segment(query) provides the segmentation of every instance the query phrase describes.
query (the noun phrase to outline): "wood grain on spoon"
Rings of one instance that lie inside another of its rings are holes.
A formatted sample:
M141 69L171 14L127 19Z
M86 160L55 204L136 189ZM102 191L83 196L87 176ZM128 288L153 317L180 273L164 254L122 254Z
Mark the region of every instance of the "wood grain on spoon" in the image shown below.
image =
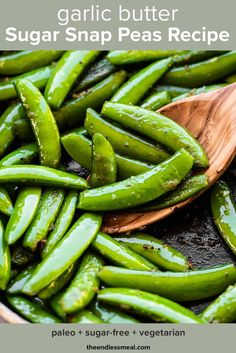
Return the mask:
M174 120L179 124L183 126L195 136L206 151L209 161L209 168L203 172L209 177L209 188L223 174L236 154L236 83L220 89L174 102L160 109L160 113ZM135 229L140 228L164 218L186 205L201 195L203 191L185 201L164 209L156 211L133 213L127 211L107 213L104 219L103 231L110 233L115 233L128 232Z

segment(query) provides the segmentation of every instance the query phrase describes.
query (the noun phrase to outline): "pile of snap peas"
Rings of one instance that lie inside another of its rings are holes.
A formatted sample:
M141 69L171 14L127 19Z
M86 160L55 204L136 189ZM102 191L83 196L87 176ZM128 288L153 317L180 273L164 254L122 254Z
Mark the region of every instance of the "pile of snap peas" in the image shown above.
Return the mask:
M33 323L129 323L152 322L193 323L236 322L236 267L232 264L223 264L215 268L195 269L186 256L160 239L140 231L110 236L102 231L103 213L111 210L150 211L166 208L187 199L209 186L204 170L209 166L207 155L196 139L185 129L170 119L155 111L173 101L219 88L236 81L236 51L110 51L84 50L62 51L36 51L4 52L0 55L0 299L27 320ZM213 221L228 246L236 256L236 205L228 185L220 179L211 189L211 205ZM197 301L213 297L212 302L199 316L184 306L186 302ZM86 171L82 176L68 168L68 158Z

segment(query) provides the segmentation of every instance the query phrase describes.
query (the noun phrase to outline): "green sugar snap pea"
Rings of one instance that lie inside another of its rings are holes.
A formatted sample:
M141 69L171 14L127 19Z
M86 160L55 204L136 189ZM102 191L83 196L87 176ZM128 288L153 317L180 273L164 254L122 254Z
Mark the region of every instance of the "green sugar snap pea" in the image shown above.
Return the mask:
M30 295L34 295L39 292L57 278L72 264L81 256L91 243L95 237L100 228L102 220L102 216L89 213L85 213L79 218L62 239L55 247L52 251L38 266L32 276L23 288L23 293Z
M171 97L167 90L162 92L157 92L149 96L142 102L141 106L142 108L154 111L170 103L171 101Z
M222 292L231 284L235 283L236 279L236 267L232 264L206 269L183 272L163 272L159 271L153 272L131 270L117 267L107 266L103 267L99 274L100 279L106 284L113 287L121 287L138 289L157 294L172 300L181 302L205 299L216 295Z
M72 189L76 189L81 190L87 188L88 186L87 182L82 178L75 175L51 168L41 166L33 165L16 165L10 166L0 167L0 183L15 183L33 185L41 185L57 187L62 187Z
M154 265L141 256L124 245L119 243L119 242L108 235L104 233L99 232L96 238L92 243L92 247L98 252L113 263L114 263L120 266L132 269L143 270L147 270L154 271L159 269Z
M7 295L7 300L12 308L21 315L33 323L40 323L53 324L62 322L58 319L58 318L47 311L40 305L39 304L17 295Z
M191 311L176 303L172 301L154 294L149 293L138 290L133 289L121 288L111 288L102 290L98 294L98 300L104 303L121 307L128 311L132 311L142 316L150 317L155 321L160 321L160 318L167 322L178 323L205 323L205 320L201 318L196 315Z
M36 267L36 264L31 264L22 270L15 278L11 279L11 280L8 285L6 291L10 294L17 294L21 293L24 286L31 276Z
M209 92L214 90L219 89L226 86L228 84L217 84L213 85L210 85L204 86L197 88L195 88L189 91L174 98L173 99L172 101L178 101L178 100L190 97L196 95Z
M236 285L232 285L234 286L230 286L205 309L200 315L201 317L209 322L216 323L230 323L235 321L236 319Z
M57 59L61 56L63 52L56 50L51 50L33 51L27 50L29 51L20 51L13 54L5 55L0 57L0 75L14 75L24 73L37 68L47 65Z
M84 129L79 128L61 137L62 144L69 155L82 166L91 172L92 145L92 142L85 136L83 134ZM118 154L115 154L117 166L117 170L119 179L125 179L131 176L140 174L152 169L155 165L143 162L125 157Z
M211 83L223 78L229 75L235 71L236 59L236 51L232 51L225 54L212 58L208 60L187 66L174 68L169 71L165 76L163 76L162 82L166 84L187 87L194 87L203 85Z
M81 193L78 207L85 210L101 211L122 209L126 208L130 208L144 203L153 200L169 191L174 189L186 176L190 172L193 163L193 159L189 153L182 148L179 152L177 152L171 157L149 171L139 175L131 177L123 181L99 188L86 191Z
M32 129L31 125L28 118L26 116L25 111L24 114L22 117L20 117L14 121L14 131L17 137L25 143L26 142L33 142L35 139ZM19 106L22 106L20 103ZM24 111L23 107L22 108Z
M140 322L136 319L130 316L122 311L116 309L110 306L105 305L100 302L96 301L97 302L93 302L90 306L91 311L100 319L106 323L121 324L131 324L138 323Z
M40 201L41 193L41 187L26 187L22 188L18 194L14 208L6 228L5 237L8 244L12 244L16 242L24 233L30 224L33 219L35 215Z
M123 84L120 88L114 95L111 100L114 102L126 104L136 104L160 78L164 73L168 70L172 63L172 58L167 58L156 62L143 69L131 77L127 82Z
M60 60L58 62L54 69L52 74L48 81L45 91L45 97L51 108L56 110L60 108L69 92L72 86L88 65L98 56L99 52L94 50L89 51L85 50L72 50L64 53Z
M157 61L155 60L166 58L170 56L179 55L182 53L186 53L188 51L170 50L127 50L129 51L123 50L115 50L110 52L107 56L108 59L112 64L117 65L131 64L135 63L153 61Z
M108 140L103 135L99 133L94 133L92 140L92 168L91 175L89 181L90 185L94 188L114 183L116 182L117 168L114 150Z
M196 139L184 128L172 120L158 113L148 111L142 108L111 102L106 102L103 107L102 111L102 115L118 123L127 128L137 132L162 144L171 151L175 152L181 148L185 148L195 159L194 163L196 167L200 167L204 168L208 166L208 160L205 152Z
M91 311L87 310L83 310L79 312L74 314L75 315L68 316L70 317L68 319L70 323L89 324L98 324L103 323L105 322L100 319L94 314Z
M77 311L83 310L89 303L93 298L99 290L100 281L97 275L103 264L103 260L97 254L87 253L83 258L80 266L71 283L67 289L51 300L54 302L53 308L59 307L59 312L66 313L73 313Z
M66 269L65 272L56 279L53 281L45 288L40 292L39 291L38 297L43 300L47 300L49 299L56 294L63 288L64 288L67 284L72 278L75 272L77 265L78 264L74 263Z
M218 229L224 240L228 246L233 252L236 256L236 205L234 201L229 188L227 184L223 181L219 181L212 189L211 196L211 208L213 216L214 221Z
M87 90L80 93L73 99L67 101L59 111L55 111L54 115L59 127L61 130L73 127L77 127L82 124L86 115L87 108L92 108L96 110L101 108L105 100L109 100L116 91L124 81L126 77L126 71L119 71L109 76L94 86Z
M178 54L176 54L173 59L174 61L174 65L183 65L183 64L187 65L193 63L200 62L207 59L211 58L224 53L224 51L203 50L200 51L196 50L190 50L192 51L188 51Z
M190 88L176 86L166 85L165 85L158 84L153 87L153 91L159 93L157 92L162 92L164 91L168 92L171 98L174 98L182 94L184 94L191 90Z
M7 191L4 187L0 187L0 212L8 216L10 216L13 210L13 207L12 202L9 195Z
M0 290L5 290L10 279L11 271L11 259L9 247L5 241L4 236L4 230L3 225L1 219L0 220Z
M44 98L38 89L29 81L25 79L20 79L22 80L18 80L14 83L18 94L22 102L22 104L30 121L37 143L39 148L40 160L41 165L50 167L55 168L59 165L61 156L60 143L60 138L56 122L49 107L48 106Z
M19 119L23 116L24 118L25 114L25 113L23 108L21 104L16 104L12 105L11 105L5 110L0 119L0 157L2 157L9 147L14 140L15 139L14 128L14 122Z
M147 204L142 206L142 211L152 211L161 209L169 207L179 203L188 199L207 187L209 183L208 178L205 174L201 174L199 175L195 175L188 178L180 184L179 184L175 190L167 194L161 198L153 201Z
M113 147L116 152L139 160L152 163L157 164L169 157L169 155L161 146L155 145L124 130L117 126L113 125L102 118L92 109L88 109L84 125L90 135L93 136L97 132L101 133L106 137Z
M14 82L18 79L21 79L25 78L30 81L39 89L40 89L44 88L52 72L53 68L53 66L47 66L42 68L34 70L25 74L16 77L6 82L0 83L0 101L3 101L11 99L17 97L17 95L13 82Z
M236 81L236 74L235 73L231 75L225 79L226 82L230 84L235 83Z
M24 237L23 243L24 247L30 248L34 252L37 248L39 242L45 239L57 216L59 212L64 198L65 192L63 189L50 189L45 190L42 196L38 210L36 215L33 220ZM37 198L37 202L39 201Z
M78 195L76 191L69 191L65 196L63 204L61 208L61 210L56 220L52 230L48 238L44 248L41 254L43 258L47 256L52 250L55 246L63 237L69 228L73 219L77 205L78 199Z
M181 253L175 249L156 238L147 234L141 233L133 233L132 235L128 235L116 236L115 239L125 245L144 258L166 270L177 272L180 271L185 271L189 269L189 263L186 257Z
M36 143L30 143L32 144L25 145L15 150L7 155L1 160L0 161L0 167L3 166L7 166L25 164L29 164L37 159L39 153L38 148Z

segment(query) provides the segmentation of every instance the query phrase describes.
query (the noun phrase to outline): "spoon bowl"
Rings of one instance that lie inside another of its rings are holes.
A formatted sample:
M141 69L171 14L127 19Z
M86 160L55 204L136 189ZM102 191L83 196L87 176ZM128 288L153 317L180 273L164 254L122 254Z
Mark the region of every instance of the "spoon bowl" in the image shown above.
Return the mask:
M196 137L208 155L209 163L209 168L204 171L209 180L209 187L212 186L228 167L236 153L236 83L220 89L187 98L177 101L165 106L157 111L172 119L184 127ZM168 216L191 202L203 193L206 189L190 198L173 206L161 210L146 212L115 212L107 213L104 219L103 230L108 233L118 233L129 232L133 230L142 228Z

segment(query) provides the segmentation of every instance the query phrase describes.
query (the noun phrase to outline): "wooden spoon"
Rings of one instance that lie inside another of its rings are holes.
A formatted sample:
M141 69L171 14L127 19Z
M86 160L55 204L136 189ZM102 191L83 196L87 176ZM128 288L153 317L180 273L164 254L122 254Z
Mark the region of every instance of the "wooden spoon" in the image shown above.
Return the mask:
M220 89L177 101L166 106L160 109L159 112L175 121L183 126L197 138L207 153L209 160L209 167L205 172L209 179L209 188L223 174L236 154L236 83ZM132 230L140 228L164 218L191 202L204 192L205 190L183 202L177 204L171 207L156 211L132 213L127 211L121 212L108 213L104 219L103 231L110 233L115 233L128 232Z
M0 301L0 323L27 323L27 321L22 318L17 314L15 313L2 303Z

